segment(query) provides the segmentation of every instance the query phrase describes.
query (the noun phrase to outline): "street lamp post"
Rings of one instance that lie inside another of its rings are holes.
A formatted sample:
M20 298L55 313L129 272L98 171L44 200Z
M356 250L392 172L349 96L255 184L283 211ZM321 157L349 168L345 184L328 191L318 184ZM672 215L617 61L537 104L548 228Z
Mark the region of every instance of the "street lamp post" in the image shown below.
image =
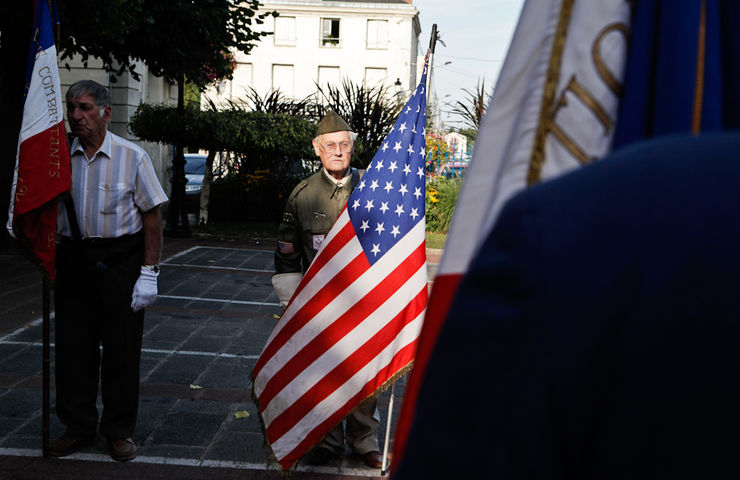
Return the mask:
M167 221L163 232L165 236L174 237L190 237L191 233L189 225L185 203L185 185L187 182L184 171L185 160L183 152L183 144L181 140L178 140L175 146L175 152L172 164L173 168L173 174L171 180L171 192L167 215ZM184 111L184 75L180 75L178 82L178 114L182 116Z

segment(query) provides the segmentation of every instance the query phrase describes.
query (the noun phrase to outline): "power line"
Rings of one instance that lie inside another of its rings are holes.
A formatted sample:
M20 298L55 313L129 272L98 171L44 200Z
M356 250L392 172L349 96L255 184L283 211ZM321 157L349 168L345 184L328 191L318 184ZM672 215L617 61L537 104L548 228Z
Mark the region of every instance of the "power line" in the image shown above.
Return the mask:
M503 62L503 59L490 59L471 57L462 57L446 55L438 54L438 57L448 58L452 59L461 60L468 60L486 62L496 63L496 62L500 63Z

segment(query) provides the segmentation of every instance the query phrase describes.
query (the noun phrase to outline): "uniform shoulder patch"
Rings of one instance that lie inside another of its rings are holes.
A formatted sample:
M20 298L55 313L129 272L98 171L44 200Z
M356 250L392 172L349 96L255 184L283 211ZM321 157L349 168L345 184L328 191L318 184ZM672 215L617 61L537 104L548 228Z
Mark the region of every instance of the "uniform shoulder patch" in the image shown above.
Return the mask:
M278 241L278 249L281 254L290 254L294 253L294 248L293 243L287 242Z
M282 222L287 223L295 223L295 217L293 213L291 212L285 211L283 214L282 218Z

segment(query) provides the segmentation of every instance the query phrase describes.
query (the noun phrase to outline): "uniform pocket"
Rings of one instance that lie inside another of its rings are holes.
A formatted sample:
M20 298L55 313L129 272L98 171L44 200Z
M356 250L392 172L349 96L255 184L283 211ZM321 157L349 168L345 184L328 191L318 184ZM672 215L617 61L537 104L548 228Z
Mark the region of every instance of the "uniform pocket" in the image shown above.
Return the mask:
M324 214L315 214L310 223L310 227L309 231L313 234L327 234L333 225L333 221Z
M309 224L310 228L304 232L305 237L304 238L305 245L310 246L315 251L320 250L325 236L331 228L333 222L324 214L316 212L314 215Z
M103 214L114 214L121 210L123 206L126 193L126 183L112 183L110 184L100 184L99 188L100 212Z

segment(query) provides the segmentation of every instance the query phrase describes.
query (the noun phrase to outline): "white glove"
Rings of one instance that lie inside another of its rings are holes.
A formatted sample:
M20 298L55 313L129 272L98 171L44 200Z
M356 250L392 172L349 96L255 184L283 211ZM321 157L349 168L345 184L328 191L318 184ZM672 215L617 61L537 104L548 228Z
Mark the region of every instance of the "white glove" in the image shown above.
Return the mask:
M302 274L298 273L284 273L282 274L277 274L273 275L272 280L273 285L279 298L280 304L284 309L291 299L302 279Z
M140 270L140 275L136 282L133 290L131 306L134 312L137 312L149 305L155 300L158 292L157 287L157 278L160 272L156 272L149 268L142 266Z

